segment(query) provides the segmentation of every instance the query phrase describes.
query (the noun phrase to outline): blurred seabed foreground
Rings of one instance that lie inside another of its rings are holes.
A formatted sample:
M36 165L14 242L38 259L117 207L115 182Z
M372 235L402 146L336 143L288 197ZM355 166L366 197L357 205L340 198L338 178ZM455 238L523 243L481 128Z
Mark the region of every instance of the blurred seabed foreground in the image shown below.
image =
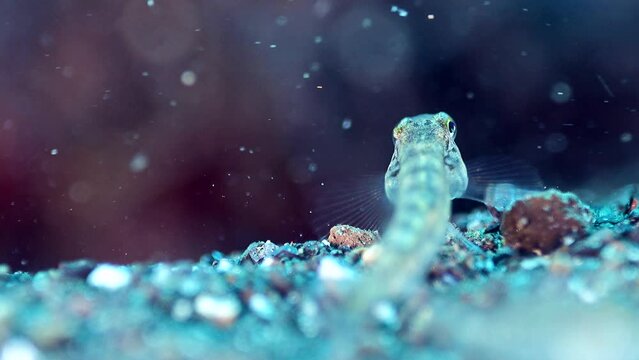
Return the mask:
M374 251L377 234L346 226L335 227L328 239L301 243L275 244L269 241L252 243L243 253L209 253L196 262L191 261L116 265L83 260L62 264L57 268L32 274L4 270L0 292L0 335L3 340L0 359L160 358L177 359L324 359L341 354L352 354L347 358L404 359L430 358L445 359L633 359L639 350L634 337L638 329L639 233L638 186L628 186L597 206L588 206L571 194L549 191L520 200L498 219L484 210L456 216L447 240L420 287L399 301L381 302L374 306L367 326L343 329L339 312L345 288L357 285L360 274L386 254ZM471 241L481 252L467 250L459 238ZM347 334L347 341L334 335Z

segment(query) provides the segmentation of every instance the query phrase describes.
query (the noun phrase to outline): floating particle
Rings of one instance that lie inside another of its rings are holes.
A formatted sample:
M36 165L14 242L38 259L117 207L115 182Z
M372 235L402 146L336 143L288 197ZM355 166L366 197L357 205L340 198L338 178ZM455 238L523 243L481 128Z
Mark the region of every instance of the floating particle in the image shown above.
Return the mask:
M275 48L278 46L276 44L272 44L268 46L271 48Z
M469 101L470 100L474 99L475 95L474 92L468 92L466 93L466 97Z
M314 40L315 44L320 44L323 40L322 36L315 36Z
M323 86L321 85L317 85L316 88L319 89L323 89Z
M321 64L318 62L313 62L310 67L310 70L314 72L316 72L320 70L321 68Z
M559 104L568 102L570 100L572 93L572 88L566 83L562 82L558 82L553 85L550 93L550 97L552 101Z
M155 5L155 1L153 0L147 0L147 6L151 7Z
M137 173L143 171L148 167L149 163L148 157L144 154L142 153L138 153L134 155L129 164L129 168L132 172Z
M352 119L348 118L344 118L342 122L342 129L347 130L351 128L352 126Z
M548 152L554 153L558 153L562 152L567 148L568 144L568 139L564 134L560 133L551 133L546 139L545 143L545 147Z
M408 11L407 11L404 9L397 7L399 6L393 5L391 7L391 11L392 13L396 13L401 17L405 17L408 15Z
M620 141L623 143L627 143L633 140L633 135L632 134L628 132L625 132L620 135Z
M87 276L87 283L92 286L106 290L112 291L120 289L129 285L131 281L132 276L129 270L125 266L121 266L109 264L100 264Z
M192 86L196 83L197 79L197 78L196 74L192 71L190 70L186 70L181 74L180 79L183 85L186 86Z
M59 152L57 148L54 148L50 150L50 154L53 156L54 156L58 155L58 151Z
M310 163L308 166L308 170L311 172L316 172L318 167L316 163Z
M244 146L240 146L239 148L240 152L244 152L246 149L246 147Z
M3 127L2 125L3 130L8 131L12 129L14 125L13 120L9 119L8 119L3 123Z
M303 78L306 79L310 78L310 73L306 72L304 73L303 74Z
M315 1L315 3L313 6L313 11L315 15L319 18L322 18L326 16L330 11L332 7L332 1L326 0L318 0L320 1Z
M74 68L71 66L67 65L62 68L62 73L63 77L68 78L72 78L74 74Z
M83 181L79 181L72 184L69 190L69 196L71 200L77 203L84 203L88 202L91 198L93 194L93 190L91 186L87 182Z
M521 56L524 57L528 56L528 52L524 50L523 49L520 53Z
M177 105L177 101L175 100L171 100L169 103L170 106L172 107L176 107Z
M372 19L368 18L364 18L361 24L362 28L367 29L371 27L372 25Z
M145 71L144 71L140 74L144 77L148 77L149 76L149 72Z
M607 83L602 76L597 74L597 78L604 89L610 98L614 98L615 96L614 94Z
M427 17L428 20L433 20L435 19L435 15L433 14L428 14Z
M275 21L275 23L279 26L285 26L288 22L288 18L285 16L278 16Z

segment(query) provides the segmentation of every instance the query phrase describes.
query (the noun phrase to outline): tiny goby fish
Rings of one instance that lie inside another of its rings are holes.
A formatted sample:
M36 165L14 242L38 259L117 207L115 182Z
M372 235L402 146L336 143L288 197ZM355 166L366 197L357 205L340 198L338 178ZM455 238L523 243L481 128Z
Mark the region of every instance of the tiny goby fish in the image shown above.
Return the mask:
M394 206L393 214L380 243L381 250L379 258L367 276L371 283L376 283L374 294L365 295L369 300L398 297L419 286L427 269L444 240L448 229L452 199L462 196L468 185L467 170L455 141L457 126L453 119L446 113L440 112L436 114L424 114L402 119L393 130L394 150L385 178L385 193Z
M424 114L402 119L393 131L394 151L385 178L385 193L394 206L394 212L378 246L379 255L370 269L362 275L361 280L346 298L346 306L339 315L340 321L335 323L334 348L340 350L331 358L350 359L358 358L361 333L366 328L367 318L373 308L388 300L398 300L407 295L423 283L426 270L443 242L447 232L451 210L451 199L462 195L468 185L467 171L455 141L457 129L456 124L448 114L442 112L435 114Z

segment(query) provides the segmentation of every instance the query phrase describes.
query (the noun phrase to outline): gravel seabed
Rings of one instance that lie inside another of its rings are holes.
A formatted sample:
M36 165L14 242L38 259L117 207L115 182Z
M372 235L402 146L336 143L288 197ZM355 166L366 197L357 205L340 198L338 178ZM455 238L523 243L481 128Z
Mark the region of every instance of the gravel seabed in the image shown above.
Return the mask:
M639 214L635 186L628 186L598 205L586 205L573 195L551 191L519 202L499 219L486 210L454 216L449 236L428 274L424 274L424 285L405 299L381 303L373 308L369 326L350 329L354 339L335 339L343 288L356 285L359 274L374 263L366 235L378 242L377 236L354 228L336 233L357 236L352 249L343 237L336 244L326 240L281 244L264 241L255 242L242 253L223 254L215 251L196 260L167 263L102 264L87 260L64 263L57 268L30 274L0 268L0 360L17 359L327 359L340 353L340 347L351 347L360 359L496 359L627 359L639 356L635 334L639 334Z

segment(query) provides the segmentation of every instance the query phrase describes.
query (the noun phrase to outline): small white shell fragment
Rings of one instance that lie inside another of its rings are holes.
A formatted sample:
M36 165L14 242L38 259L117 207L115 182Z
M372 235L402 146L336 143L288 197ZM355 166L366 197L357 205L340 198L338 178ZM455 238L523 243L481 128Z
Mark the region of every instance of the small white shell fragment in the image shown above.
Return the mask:
M88 275L87 280L88 285L110 291L114 291L125 287L130 284L132 276L129 269L124 266L109 264L100 264Z
M233 324L241 311L241 304L235 297L230 295L216 296L205 294L201 294L196 297L194 303L195 312L202 317L212 321L220 326L228 326Z

